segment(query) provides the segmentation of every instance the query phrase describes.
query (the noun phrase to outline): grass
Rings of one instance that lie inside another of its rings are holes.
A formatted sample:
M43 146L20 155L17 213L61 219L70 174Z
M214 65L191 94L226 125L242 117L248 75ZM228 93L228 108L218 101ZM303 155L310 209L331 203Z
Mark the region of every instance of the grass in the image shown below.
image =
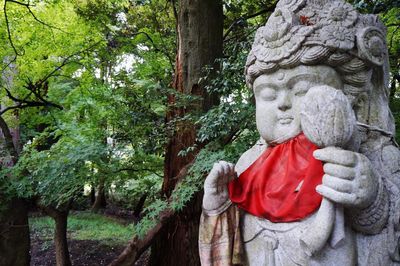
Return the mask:
M99 241L107 245L125 245L133 235L133 229L132 225L124 225L112 218L101 215L88 212L74 212L69 215L68 222L68 235L69 239L78 240L86 240ZM42 240L53 240L54 220L49 217L31 217L29 220L31 230L37 234Z

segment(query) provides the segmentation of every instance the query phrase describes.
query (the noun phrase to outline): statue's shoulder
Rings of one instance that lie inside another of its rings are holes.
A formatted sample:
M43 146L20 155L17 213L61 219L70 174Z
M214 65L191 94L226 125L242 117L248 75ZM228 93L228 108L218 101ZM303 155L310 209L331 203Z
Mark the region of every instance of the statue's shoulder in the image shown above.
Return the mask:
M250 149L243 153L237 162L235 166L235 169L238 175L239 175L249 167L261 154L265 150L267 146L266 142L262 139L260 138Z

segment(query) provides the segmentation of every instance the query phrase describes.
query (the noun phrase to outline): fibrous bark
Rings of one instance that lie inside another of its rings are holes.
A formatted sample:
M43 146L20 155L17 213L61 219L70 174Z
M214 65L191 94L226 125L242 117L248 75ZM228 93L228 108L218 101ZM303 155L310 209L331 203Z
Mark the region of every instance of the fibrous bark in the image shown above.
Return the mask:
M185 0L181 0L179 4L180 8L177 27L178 37L178 49L176 58L175 75L173 84L177 94L184 94L201 97L202 101L192 103L184 107L172 107L177 103L177 99L176 95L169 95L168 100L170 107L166 119L168 124L176 118L184 117L187 114L197 112L207 111L212 106L218 102L218 97L214 94L208 93L204 88L204 84L200 84L199 80L204 74L204 69L206 66L218 69L218 64L214 61L222 56L223 34L223 17L222 2L219 0L199 0L193 1ZM187 156L179 156L179 152L195 144L196 132L194 125L187 121L174 123L166 151L163 190L168 196L173 189L176 182L175 178L179 173L183 166L192 161L196 152L189 153Z

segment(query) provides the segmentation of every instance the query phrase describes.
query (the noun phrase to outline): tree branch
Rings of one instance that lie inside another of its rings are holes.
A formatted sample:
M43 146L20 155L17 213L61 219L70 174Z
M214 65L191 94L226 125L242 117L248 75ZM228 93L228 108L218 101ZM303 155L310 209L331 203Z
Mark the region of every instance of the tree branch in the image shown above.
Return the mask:
M146 169L148 168L140 169L130 168L126 167L128 168L121 168L114 171L111 173L118 173L126 171L129 172L149 172L154 174L160 177L164 177L163 176L157 173L152 169Z
M262 26L261 24L257 24L255 27L250 30L249 29L245 35L241 34L240 36L242 40L246 39L249 36L254 32L261 26ZM238 36L231 36L231 37L224 40L225 43L230 41L232 40L236 40L236 37Z
M29 3L25 3L14 0L5 0L4 3L3 8L6 25L7 33L9 42L15 54L15 56L14 60L15 62L17 56L21 56L24 54L24 50L21 48L22 52L18 52L18 51L13 41L11 34L11 32L9 20L7 12L7 3L13 3L25 7L33 18L34 18L34 20L41 24L50 28L54 29L67 33L69 33L59 28L49 24L37 18L37 17L33 12L31 9L32 4L31 6Z
M6 0L6 2L10 2L13 3L27 7L29 7L31 6L27 3L23 3L18 1L12 0Z
M2 68L1 72L3 73L6 69L10 67L10 65L12 65L15 61L16 63L17 55L14 55L12 59Z
M63 67L68 64L71 63L70 59L78 55L90 50L99 44L102 41L99 41L97 42L85 49L70 55L63 59L62 63L44 77L45 78L40 79L39 84L43 84L45 82L51 77L58 71L62 69L62 67Z
M32 4L31 6L29 3L24 3L14 0L5 0L5 2L15 3L16 4L26 7L26 8L31 15L34 19L36 21L41 24L50 28L58 30L65 33L69 34L71 34L55 26L49 24L37 18L37 17L33 12L31 9Z
M37 97L38 96L37 92L31 91L27 96L22 99L16 98L18 97L13 96L9 90L3 86L1 86L6 92L8 98L17 103L16 105L8 107L0 111L0 116L8 111L15 109L24 109L30 107L41 107L39 106L48 107L53 107L57 108L61 110L63 109L63 107L57 104L50 102L46 100L41 96ZM30 101L26 99L31 95L31 94L32 93L41 101Z
M223 36L223 40L227 39L226 38L233 30L236 26L247 20L258 16L269 12L273 12L275 8L275 5L271 5L273 6L268 7L253 14L248 15L243 17L243 16L238 18L231 24Z
M130 38L131 37L136 36L142 34L146 36L146 37L151 43L155 50L160 52L167 58L172 69L174 68L173 62L172 59L166 50L163 50L158 47L155 43L154 41L148 33L141 31L137 32L136 32L128 34ZM161 40L164 44L164 41L162 37L161 36Z
M42 88L48 80L48 79L52 77L60 70L66 65L70 63L70 59L80 54L90 50L96 46L101 42L99 41L85 49L77 52L68 56L62 60L61 64L57 66L51 71L42 78L35 83L28 78L27 84L23 87L31 92L22 99L20 99L12 95L12 94L5 86L0 86L6 91L7 97L17 103L16 105L6 108L0 111L0 115L1 115L8 111L15 109L22 109L30 107L41 107L39 106L48 107L54 107L62 110L63 108L62 106L47 100L44 97L40 92L40 88ZM34 101L26 100L33 94L39 101Z
M161 26L157 18L157 15L153 12L152 11L153 19L157 25L157 29L159 29L160 31L160 39L162 43L162 45L164 49L165 50L161 52L167 57L167 58L170 64L171 68L171 70L174 70L174 66L173 61L168 52L165 48L166 46L164 39L162 36L161 32Z
M170 1L172 5L174 15L176 22L177 25L178 23L178 16L179 18L178 13L176 6L176 1L174 0L170 0Z
M13 164L17 164L16 163L18 159L18 153L13 141L13 138L9 128L6 122L0 114L0 128L3 134L5 141L7 149L10 154L11 155Z
M23 109L31 107L43 107L50 106L42 103L36 102L32 104L18 104L14 106L8 107L4 109L0 112L0 115L2 115L8 111L16 109Z
M166 209L160 213L158 220L159 222L151 229L147 233L143 238L139 238L138 236L134 236L120 255L113 261L108 266L131 266L143 253L145 251L151 246L154 241L155 237L159 234L164 225L168 223L177 213L174 209ZM177 186L185 178L189 170L193 163L189 163L183 168L177 177L178 181Z
M15 57L14 62L17 56L21 56L25 53L23 51L21 54L18 52L12 39L10 27L7 12L7 5L8 1L5 1L4 4L3 8L5 19L7 31L8 39L13 50L15 54Z

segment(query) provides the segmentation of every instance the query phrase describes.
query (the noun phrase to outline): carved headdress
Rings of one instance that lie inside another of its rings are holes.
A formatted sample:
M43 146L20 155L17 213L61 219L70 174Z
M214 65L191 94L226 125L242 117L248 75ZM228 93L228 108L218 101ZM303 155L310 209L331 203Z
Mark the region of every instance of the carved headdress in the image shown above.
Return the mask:
M280 0L275 10L269 18L266 24L257 30L252 48L247 59L245 71L247 84L251 87L255 79L260 75L274 72L280 68L292 68L298 65L315 65L324 64L332 67L341 75L344 85L343 91L349 97L353 104L361 93L367 93L370 98L381 98L380 103L376 103L377 107L387 106L389 73L388 68L388 55L386 41L386 28L375 15L361 14L349 4L341 0ZM389 110L385 107L379 111L387 123L378 125L391 132L394 132L394 124Z
M343 65L341 73L355 72L372 67L382 67L387 64L386 31L384 26L375 15L361 15L351 5L340 0L282 0L277 3L277 8L269 18L265 26L260 27L257 31L253 45L246 64L246 74L247 82L250 86L258 75L274 71L278 68L290 68L299 64L313 65L323 62L334 67ZM353 77L350 82L357 86L357 78ZM354 61L349 64L344 64L350 61Z

